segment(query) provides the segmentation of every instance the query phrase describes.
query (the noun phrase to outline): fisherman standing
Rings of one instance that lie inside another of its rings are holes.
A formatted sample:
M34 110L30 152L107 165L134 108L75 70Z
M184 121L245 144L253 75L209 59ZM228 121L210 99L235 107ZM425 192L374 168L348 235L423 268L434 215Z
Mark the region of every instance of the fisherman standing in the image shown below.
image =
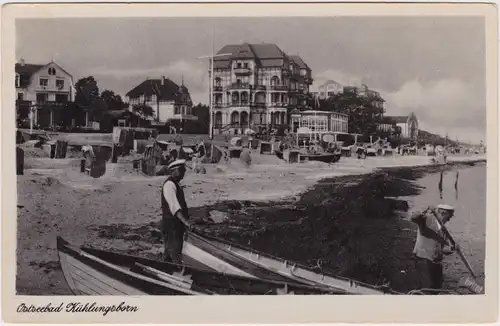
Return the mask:
M184 178L186 170L185 160L177 160L168 165L168 171L169 175L162 188L161 198L162 214L162 231L164 239L164 261L171 261L176 264L182 264L182 251L184 234L186 229L192 229L192 223L189 221L188 210L183 190L178 183Z
M419 261L425 264L427 273L430 278L430 288L435 289L441 289L443 281L443 266L442 264L444 255L448 255L454 252L455 248L444 248L449 244L440 224L444 225L454 216L454 207L447 205L438 205L437 208L433 207L428 208L422 212L417 212L411 215L411 220L418 225L418 231L415 246L413 252ZM439 218L440 223L435 219Z

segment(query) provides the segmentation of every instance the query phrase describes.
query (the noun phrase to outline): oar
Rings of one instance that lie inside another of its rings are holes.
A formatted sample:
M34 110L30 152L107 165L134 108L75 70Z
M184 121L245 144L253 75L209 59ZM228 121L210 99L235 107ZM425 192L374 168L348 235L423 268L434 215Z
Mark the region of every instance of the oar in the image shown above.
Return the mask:
M477 284L476 280L476 276L472 269L470 264L463 253L460 247L456 245L456 243L451 235L448 230L441 221L434 210L432 210L433 215L441 227L445 235L449 240L454 247L455 247L456 251L463 262L466 266L472 276L472 279L469 277L466 278L464 282L464 286L473 292L477 293L481 293L485 289L481 285Z
M470 264L463 253L460 247L456 245L456 243L451 235L448 230L439 218L434 210L432 210L433 215L441 227L443 232L448 239L455 248L459 256L475 280L476 276Z

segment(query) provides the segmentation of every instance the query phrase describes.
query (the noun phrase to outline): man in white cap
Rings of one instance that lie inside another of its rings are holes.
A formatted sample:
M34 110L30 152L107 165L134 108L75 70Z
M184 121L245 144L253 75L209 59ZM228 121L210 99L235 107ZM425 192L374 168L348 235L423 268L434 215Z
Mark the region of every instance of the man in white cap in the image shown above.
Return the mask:
M168 165L167 167L169 175L162 188L161 198L162 214L162 230L164 238L164 260L178 264L182 264L182 253L183 239L186 228L191 229L192 225L189 220L188 210L183 191L179 183L185 176L186 169L185 160L178 159Z
M430 288L435 289L441 289L443 280L443 265L442 267L443 256L451 254L456 249L452 247L451 250L444 247L448 245L448 240L442 230L441 224L444 225L454 216L454 207L447 205L439 205L436 207L428 207L425 211L412 213L411 220L418 225L418 231L415 246L413 252L417 258L421 263L425 264L427 273L430 278ZM441 222L440 224L437 219Z

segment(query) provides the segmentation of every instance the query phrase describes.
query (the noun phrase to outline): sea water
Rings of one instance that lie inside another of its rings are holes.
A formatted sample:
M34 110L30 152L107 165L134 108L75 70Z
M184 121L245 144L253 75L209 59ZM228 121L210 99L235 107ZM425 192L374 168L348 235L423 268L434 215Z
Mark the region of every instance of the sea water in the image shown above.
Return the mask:
M447 204L455 207L455 216L447 223L447 227L455 241L459 245L477 277L478 284L484 284L485 243L486 235L486 183L487 177L486 164L482 163L473 167L459 168L441 173L434 173L417 180L418 185L424 187L420 195L409 198L410 209L424 209L430 205ZM445 287L453 287L462 278L470 276L468 269L456 253L445 258Z

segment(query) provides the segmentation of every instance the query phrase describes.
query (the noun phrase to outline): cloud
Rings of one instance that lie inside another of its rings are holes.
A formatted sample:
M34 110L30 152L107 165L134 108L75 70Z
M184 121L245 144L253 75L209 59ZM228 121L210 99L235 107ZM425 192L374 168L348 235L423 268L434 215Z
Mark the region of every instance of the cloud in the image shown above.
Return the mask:
M486 118L485 91L472 82L467 82L457 79L444 79L436 81L423 83L417 81L408 81L398 90L394 92L382 92L383 96L387 101L386 106L387 114L394 115L404 115L414 111L420 122L420 128L443 135L448 133L450 137L474 141L485 140Z
M120 68L96 67L87 71L88 74L109 79L125 79L136 78L139 80L158 78L164 76L172 80L177 83L180 83L183 77L186 86L191 90L191 89L199 91L205 88L208 88L208 63L199 60L195 61L178 60L164 66L146 67Z
M386 102L386 115L405 115L414 112L419 120L420 128L443 136L447 134L453 139L457 138L466 141L478 142L486 139L486 110L484 85L473 81L466 82L461 79L443 79L423 82L418 80L409 81L405 83L395 91L380 89L368 78L358 76L334 69L329 69L317 73L314 77L315 81L311 88L316 91L318 86L328 80L333 80L345 85L354 85L358 86L365 83L372 89L379 91Z

